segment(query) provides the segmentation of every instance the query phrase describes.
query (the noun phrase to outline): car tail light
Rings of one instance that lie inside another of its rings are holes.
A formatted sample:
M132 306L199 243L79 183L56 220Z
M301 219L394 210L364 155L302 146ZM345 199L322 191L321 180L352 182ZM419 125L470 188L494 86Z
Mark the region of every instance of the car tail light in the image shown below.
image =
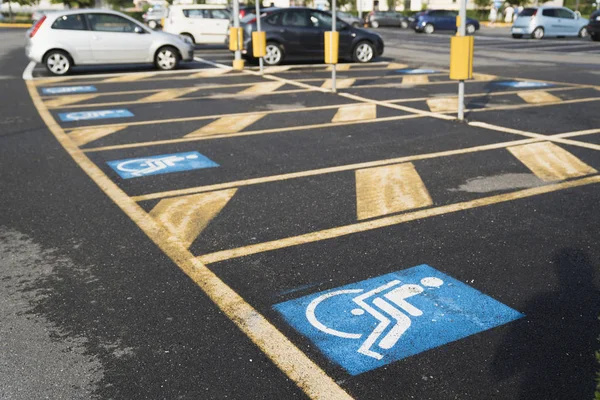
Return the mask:
M46 18L45 14L43 17L38 20L32 29L29 36L31 38L33 38L45 20Z
M255 23L256 23L257 19L258 18L254 18L250 20L245 23L249 25Z
M246 14L247 13L246 10L240 10L239 14L240 18L243 18Z
M533 19L536 15L538 11L537 8L533 13L531 17Z

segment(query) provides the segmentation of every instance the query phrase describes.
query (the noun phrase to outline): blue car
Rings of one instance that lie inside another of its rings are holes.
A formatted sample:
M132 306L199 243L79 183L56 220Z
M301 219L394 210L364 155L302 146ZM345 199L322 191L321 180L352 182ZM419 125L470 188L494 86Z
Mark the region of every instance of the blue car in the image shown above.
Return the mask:
M558 37L575 36L584 37L588 35L587 26L589 21L570 10L568 8L543 6L544 7L533 7L525 8L516 18L511 29L512 37L517 39L521 38L525 35L530 36L535 39L541 39L546 36L560 36Z
M414 29L418 33L422 32L430 34L437 30L442 31L456 31L456 18L458 15L458 11L446 10L428 10L415 14L411 21L410 28ZM470 35L474 34L481 27L478 21L467 17L466 24L466 33Z

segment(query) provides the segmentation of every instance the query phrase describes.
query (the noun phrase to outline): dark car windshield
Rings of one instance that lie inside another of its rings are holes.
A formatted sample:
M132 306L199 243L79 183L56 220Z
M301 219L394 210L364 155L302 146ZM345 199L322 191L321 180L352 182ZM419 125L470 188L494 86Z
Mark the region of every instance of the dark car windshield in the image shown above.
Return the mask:
M537 10L536 8L524 8L519 15L519 16L528 17L532 16L536 14Z

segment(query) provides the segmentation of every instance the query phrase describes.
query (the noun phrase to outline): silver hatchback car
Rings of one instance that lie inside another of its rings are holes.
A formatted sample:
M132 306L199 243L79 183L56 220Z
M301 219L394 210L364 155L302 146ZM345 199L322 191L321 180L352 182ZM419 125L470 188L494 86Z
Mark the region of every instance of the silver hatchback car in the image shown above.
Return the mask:
M44 15L27 33L26 54L31 61L44 64L50 73L57 75L66 75L74 65L140 63L154 63L159 70L174 70L181 61L188 61L193 59L194 46L190 39L167 33L153 31L124 14L107 10L71 10Z
M575 36L586 37L587 33L586 27L588 20L579 16L568 8L560 7L542 6L544 7L531 7L523 9L516 18L511 29L512 37L517 39L527 35L535 39L541 39L546 36L559 36L557 37Z

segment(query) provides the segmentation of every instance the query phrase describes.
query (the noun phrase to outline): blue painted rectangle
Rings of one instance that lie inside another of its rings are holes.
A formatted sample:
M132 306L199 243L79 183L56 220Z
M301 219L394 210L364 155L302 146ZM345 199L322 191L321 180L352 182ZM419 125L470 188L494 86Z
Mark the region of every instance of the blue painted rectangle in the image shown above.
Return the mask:
M414 267L281 303L273 306L292 327L312 341L327 357L353 375L359 374L509 322L522 317L523 315L469 286L427 265Z
M440 71L429 69L414 69L408 68L406 69L402 69L396 70L397 73L404 74L411 74L409 75L416 74L430 74L439 72Z
M134 116L135 115L128 110L124 109L118 109L114 110L105 110L85 111L65 113L58 113L60 119L65 122L76 121L81 121L103 119L125 118Z
M42 88L42 94L62 94L83 93L96 92L97 88L94 86L70 86L68 87L60 87Z
M107 164L124 179L161 174L183 171L216 167L220 165L196 151L190 152L167 154L138 158L109 161Z
M500 81L492 83L496 85L514 88L531 88L550 87L556 85L549 83L545 82L533 81Z

